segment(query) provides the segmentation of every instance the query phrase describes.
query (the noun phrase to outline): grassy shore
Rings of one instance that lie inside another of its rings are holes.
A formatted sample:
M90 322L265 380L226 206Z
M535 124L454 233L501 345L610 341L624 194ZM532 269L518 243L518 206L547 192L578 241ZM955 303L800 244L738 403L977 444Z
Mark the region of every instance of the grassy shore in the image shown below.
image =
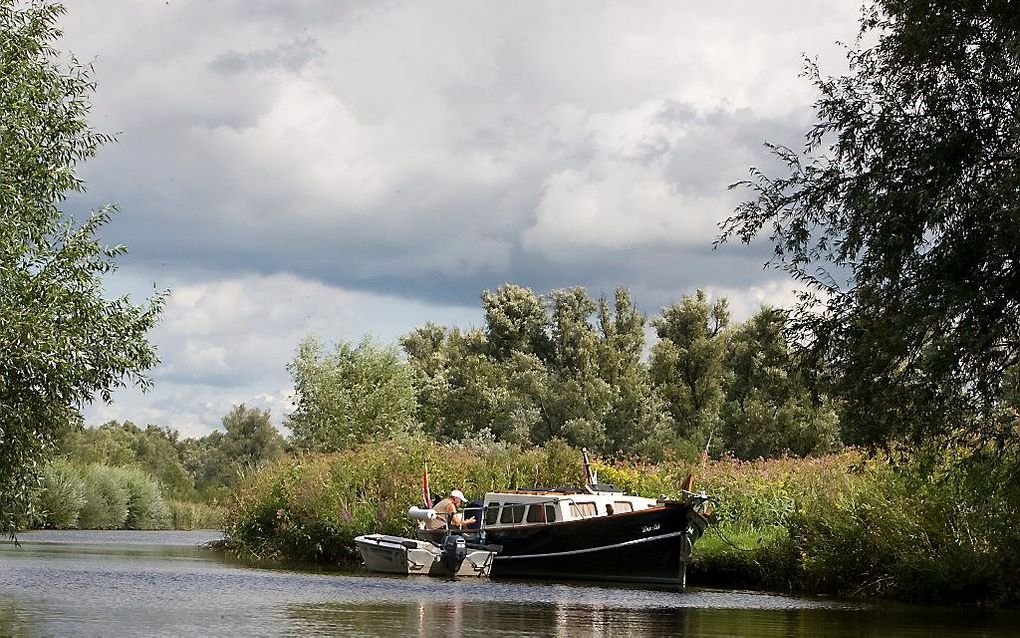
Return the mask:
M964 454L945 449L928 455L914 454L895 463L868 457L856 450L814 459L784 459L747 462L728 460L650 464L633 459L597 464L601 480L649 497L676 495L687 473L695 474L696 486L716 496L715 525L696 546L689 581L696 584L933 601L1010 603L1020 598L1014 575L1020 572L1020 531L1016 524L1020 493L1015 456ZM444 445L417 438L378 443L334 454L293 457L262 468L244 479L227 504L226 533L235 552L258 557L348 562L357 561L353 537L366 532L409 534L408 507L419 502L422 464L428 460L433 490L440 494L459 487L472 497L494 490L580 483L580 453L561 442L530 450L504 445Z

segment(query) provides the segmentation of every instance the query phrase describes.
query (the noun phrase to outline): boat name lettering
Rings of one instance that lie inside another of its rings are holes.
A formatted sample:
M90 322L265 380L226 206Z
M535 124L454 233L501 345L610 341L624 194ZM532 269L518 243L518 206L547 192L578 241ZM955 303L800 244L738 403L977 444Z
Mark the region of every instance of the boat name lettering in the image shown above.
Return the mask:
M655 524L647 526L643 526L641 530L642 533L647 533L661 529L659 523L655 523Z

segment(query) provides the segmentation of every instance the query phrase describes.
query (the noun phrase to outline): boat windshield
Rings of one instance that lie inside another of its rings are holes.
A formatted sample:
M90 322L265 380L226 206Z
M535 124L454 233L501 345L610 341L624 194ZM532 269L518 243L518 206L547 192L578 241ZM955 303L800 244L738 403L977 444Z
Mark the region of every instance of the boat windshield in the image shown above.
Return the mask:
M488 504L485 508L485 525L492 525L496 523L499 515L500 503L496 502Z
M505 503L502 509L502 513L499 520L501 524L514 524L519 523L524 519L525 505L516 503Z

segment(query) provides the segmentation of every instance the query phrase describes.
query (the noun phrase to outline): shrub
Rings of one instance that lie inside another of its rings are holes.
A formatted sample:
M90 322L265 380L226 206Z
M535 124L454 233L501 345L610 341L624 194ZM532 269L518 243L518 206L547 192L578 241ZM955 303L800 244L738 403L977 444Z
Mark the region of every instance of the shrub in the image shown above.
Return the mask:
M60 529L72 529L78 526L80 512L86 502L85 491L85 484L77 470L68 463L57 461L45 467L41 477L41 490L38 496L38 510L43 515L42 526Z
M696 485L716 497L715 525L694 548L691 582L861 596L887 596L914 600L1013 601L1020 599L1015 575L1020 569L1020 532L1015 523L1020 504L1020 453L969 453L944 449L910 454L894 462L867 457L857 450L811 459L733 460L649 463L634 458L595 464L601 480L644 496L676 495L688 473L696 475ZM423 460L428 459L434 494L457 488L479 497L484 491L581 483L580 453L559 441L542 448L524 449L503 443L438 444L424 439L402 438L331 454L300 456L275 463L244 477L228 502L225 528L232 546L241 554L332 561L357 560L353 537L372 531L403 535L412 532L406 509L421 502L419 487Z
M79 527L83 529L120 529L128 515L128 491L121 485L118 469L100 465L90 465L83 473L85 492L85 503L80 512L79 519Z
M122 526L128 529L165 529L169 527L171 522L171 513L160 493L159 488L155 481L140 469L131 467L115 468L120 482L129 497L127 501L128 511Z
M478 496L489 490L548 485L579 484L581 474L580 453L572 454L573 462L564 459L565 444L526 450L502 443L487 443L444 445L421 438L408 436L331 454L299 456L268 465L244 478L228 501L225 528L233 546L241 553L262 557L280 557L334 561L356 561L355 536L373 531L394 534L407 534L412 529L406 513L409 506L421 504L420 483L424 460L428 459L433 494L446 493L456 488Z

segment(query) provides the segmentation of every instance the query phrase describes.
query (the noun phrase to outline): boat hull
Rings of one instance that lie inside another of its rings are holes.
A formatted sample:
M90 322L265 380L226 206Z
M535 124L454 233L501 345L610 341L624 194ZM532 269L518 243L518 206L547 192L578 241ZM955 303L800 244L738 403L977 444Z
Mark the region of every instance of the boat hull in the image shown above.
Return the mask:
M511 529L487 531L486 542L502 546L493 563L492 576L632 582L671 585L683 588L686 583L686 568L693 542L702 535L707 522L690 504L674 503L640 511L557 523L520 526Z

